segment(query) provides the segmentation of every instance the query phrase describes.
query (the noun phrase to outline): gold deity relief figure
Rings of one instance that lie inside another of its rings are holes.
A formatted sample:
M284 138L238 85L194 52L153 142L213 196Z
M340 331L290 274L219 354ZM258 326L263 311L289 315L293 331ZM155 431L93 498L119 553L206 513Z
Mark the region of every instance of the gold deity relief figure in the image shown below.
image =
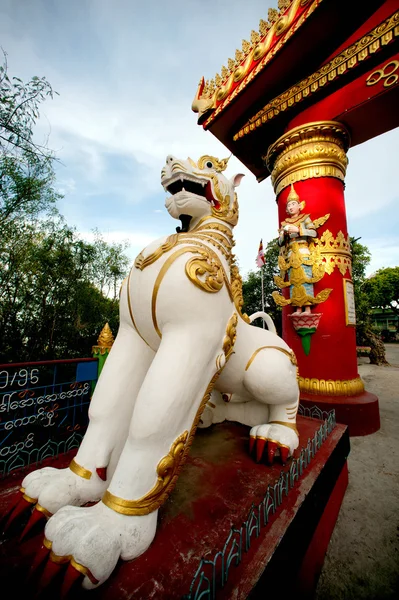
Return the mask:
M310 214L303 212L306 203L301 201L292 183L286 203L287 218L281 223L278 241L280 252L278 263L280 270L280 275L274 277L275 283L280 289L289 288L290 298L285 298L277 292L273 292L273 297L276 303L281 306L290 305L295 309L289 317L295 329L302 339L302 344L306 354L310 353L310 335L316 331L322 313L312 313L311 307L326 301L333 289L325 288L315 296L313 284L321 280L325 272L325 265L322 260L317 238L317 229L327 221L329 214L314 220L311 218Z

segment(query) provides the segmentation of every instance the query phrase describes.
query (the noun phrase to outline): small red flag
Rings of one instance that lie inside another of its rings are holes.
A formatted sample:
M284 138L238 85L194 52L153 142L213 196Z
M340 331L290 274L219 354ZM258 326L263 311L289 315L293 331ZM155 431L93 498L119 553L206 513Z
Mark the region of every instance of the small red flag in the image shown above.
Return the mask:
M260 242L258 252L256 259L256 263L258 267L262 267L265 263L266 262L265 259L262 240L261 238Z

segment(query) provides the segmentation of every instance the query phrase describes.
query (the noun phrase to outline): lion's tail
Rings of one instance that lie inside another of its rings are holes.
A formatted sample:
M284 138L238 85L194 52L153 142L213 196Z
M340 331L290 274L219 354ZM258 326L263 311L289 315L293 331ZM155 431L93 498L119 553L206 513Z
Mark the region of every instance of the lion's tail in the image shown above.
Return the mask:
M268 330L274 333L277 333L276 328L272 319L268 314L262 311L260 311L253 314L249 317L251 323L257 318L262 317L267 326Z

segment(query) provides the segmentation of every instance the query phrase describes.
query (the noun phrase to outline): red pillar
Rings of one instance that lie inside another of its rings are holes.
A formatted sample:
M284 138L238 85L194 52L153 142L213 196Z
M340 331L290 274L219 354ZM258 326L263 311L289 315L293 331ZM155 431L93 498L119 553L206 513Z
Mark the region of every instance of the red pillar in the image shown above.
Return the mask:
M350 142L348 132L340 123L326 121L306 124L290 130L276 141L269 149L266 159L270 170L278 204L279 224L287 218L286 203L292 183L301 201L306 203L302 212L310 215L313 222L328 215L326 222L317 228L316 244L320 251L326 274L314 286L314 297L325 288L333 289L326 301L312 307L312 313L320 313L321 317L316 331L310 337L310 352L306 354L302 339L293 326L291 315L295 309L291 305L283 307L283 337L297 355L302 405L309 408L316 406L322 410L335 409L337 420L348 425L350 435L366 435L380 428L378 398L366 391L357 371L356 337L356 322L351 271L351 255L347 228L344 189L344 181L347 164L346 152ZM285 298L289 298L289 292L286 288L283 293Z

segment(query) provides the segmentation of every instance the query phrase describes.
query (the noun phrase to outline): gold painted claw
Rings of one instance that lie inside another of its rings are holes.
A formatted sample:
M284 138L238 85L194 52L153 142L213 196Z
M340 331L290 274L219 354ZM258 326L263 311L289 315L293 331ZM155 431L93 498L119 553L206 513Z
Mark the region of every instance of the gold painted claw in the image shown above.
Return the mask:
M37 582L35 598L40 598L53 583L58 579L59 594L56 596L61 600L65 600L71 593L72 589L76 586L78 582L82 583L85 576L89 578L93 585L100 583L93 575L90 570L79 563L70 555L62 556L55 554L52 549L52 542L44 537L42 545L33 561L29 577L30 578L42 567L44 561L45 565Z
M256 462L259 463L264 455L266 449L267 461L269 465L273 465L274 459L275 459L278 455L283 465L285 465L289 456L289 447L269 438L254 436L250 436L249 449L251 454L255 447Z

